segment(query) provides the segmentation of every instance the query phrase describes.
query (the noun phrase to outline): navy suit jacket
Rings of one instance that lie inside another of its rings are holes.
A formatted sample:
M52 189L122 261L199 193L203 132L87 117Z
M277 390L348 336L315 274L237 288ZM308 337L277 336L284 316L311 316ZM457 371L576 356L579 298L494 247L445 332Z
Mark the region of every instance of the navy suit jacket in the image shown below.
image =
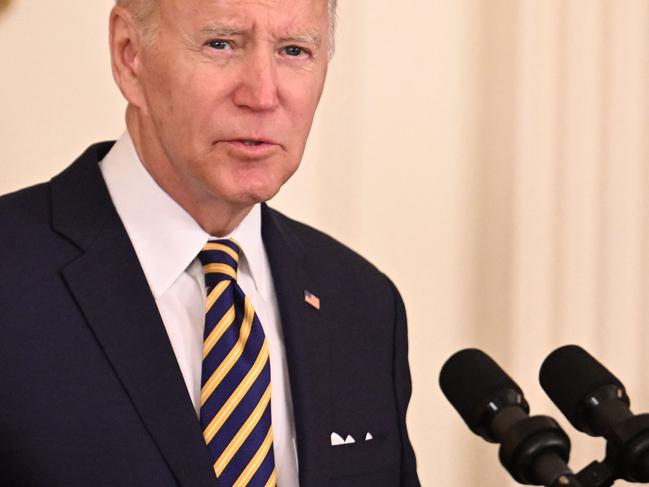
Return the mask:
M218 487L195 413L153 297L126 232L111 201L97 164L111 147L110 142L90 147L79 159L50 182L0 197L0 486L44 486L77 487L153 486ZM295 417L300 480L303 487L332 486L418 486L414 454L406 432L405 417L411 390L407 354L406 318L401 298L390 281L362 258L324 234L289 219L264 205L262 216L263 238L271 265L282 320ZM353 436L357 443L331 447L330 433ZM304 302L305 289L320 297L322 305L319 311ZM363 441L368 431L375 439Z

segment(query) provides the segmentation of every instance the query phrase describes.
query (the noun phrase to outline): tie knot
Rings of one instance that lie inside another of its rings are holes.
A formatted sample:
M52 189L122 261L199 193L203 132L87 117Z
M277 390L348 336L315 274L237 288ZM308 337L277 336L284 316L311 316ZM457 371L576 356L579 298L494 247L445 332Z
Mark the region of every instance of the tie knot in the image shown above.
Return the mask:
M199 254L199 260L201 261L208 286L212 283L219 282L228 279L236 281L238 264L239 260L240 248L233 240L214 240L207 243Z

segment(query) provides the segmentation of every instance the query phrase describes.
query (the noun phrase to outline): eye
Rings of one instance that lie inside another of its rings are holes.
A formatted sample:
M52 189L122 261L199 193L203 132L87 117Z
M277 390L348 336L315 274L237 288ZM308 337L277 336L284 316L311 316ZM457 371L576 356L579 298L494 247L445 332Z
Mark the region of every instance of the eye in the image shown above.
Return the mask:
M307 54L307 51L305 49L298 46L288 46L284 48L283 49L284 53L289 56L294 57L299 57L304 54Z
M229 41L221 40L215 40L207 42L210 48L217 50L225 50L232 47L230 42Z

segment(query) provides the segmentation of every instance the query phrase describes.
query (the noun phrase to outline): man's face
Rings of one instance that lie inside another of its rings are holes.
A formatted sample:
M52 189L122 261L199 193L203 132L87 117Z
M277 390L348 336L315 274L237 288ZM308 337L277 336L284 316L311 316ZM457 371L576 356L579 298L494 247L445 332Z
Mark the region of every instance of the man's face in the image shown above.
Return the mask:
M156 179L174 193L180 192L197 202L210 200L235 207L243 207L270 199L298 167L323 87L328 65L328 0L160 0L160 16L157 30L142 54L139 78L143 97L139 112L142 145L157 160L144 160Z

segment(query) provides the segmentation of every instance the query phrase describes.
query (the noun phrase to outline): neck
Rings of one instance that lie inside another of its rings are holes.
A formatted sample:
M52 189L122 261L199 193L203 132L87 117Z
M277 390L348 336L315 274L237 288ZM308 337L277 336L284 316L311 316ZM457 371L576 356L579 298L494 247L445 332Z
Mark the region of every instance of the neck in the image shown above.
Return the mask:
M156 135L141 123L135 107L129 106L126 113L126 125L138 156L144 167L159 186L186 211L190 214L203 230L215 237L221 237L230 234L248 214L254 205L233 205L224 203L206 195L202 197L198 197L187 190L187 186L180 179L169 163L163 149L157 141Z

